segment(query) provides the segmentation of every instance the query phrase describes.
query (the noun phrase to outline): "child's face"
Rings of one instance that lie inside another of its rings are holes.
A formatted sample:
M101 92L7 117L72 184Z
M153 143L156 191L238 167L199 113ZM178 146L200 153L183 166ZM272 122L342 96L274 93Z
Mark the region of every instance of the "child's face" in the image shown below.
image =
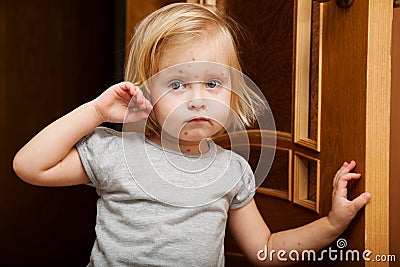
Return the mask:
M226 125L230 113L231 85L228 63L228 58L224 51L220 51L213 49L213 45L209 42L205 40L199 42L195 42L188 44L186 49L181 46L179 48L171 49L166 48L160 59L159 67L160 71L156 76L154 86L151 87L152 103L154 103L154 111L159 124L164 134L187 141L200 141L217 133Z

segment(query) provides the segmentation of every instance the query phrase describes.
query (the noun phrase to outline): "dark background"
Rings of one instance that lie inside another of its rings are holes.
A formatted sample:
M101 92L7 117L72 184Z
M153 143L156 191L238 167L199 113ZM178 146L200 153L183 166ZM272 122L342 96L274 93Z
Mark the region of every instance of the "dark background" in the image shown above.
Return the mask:
M125 45L125 0L67 0L0 0L0 182L0 266L86 266L95 237L96 202L97 196L94 188L85 185L61 188L44 188L26 184L15 175L12 169L12 159L16 152L41 129L56 119L80 105L94 98L111 85L123 79L123 65Z

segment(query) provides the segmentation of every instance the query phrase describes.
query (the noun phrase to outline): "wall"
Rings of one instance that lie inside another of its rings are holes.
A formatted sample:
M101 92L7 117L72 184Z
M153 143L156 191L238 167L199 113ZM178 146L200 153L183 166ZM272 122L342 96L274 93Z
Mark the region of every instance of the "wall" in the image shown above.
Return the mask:
M42 0L38 1L20 0L0 0L0 203L0 266L83 266L87 264L95 237L94 231L97 195L94 189L84 185L65 188L41 188L24 183L12 171L12 159L16 152L35 134L47 124L81 104L93 98L121 77L124 45L124 23L117 28L119 20L125 21L123 8L125 1L71 0Z

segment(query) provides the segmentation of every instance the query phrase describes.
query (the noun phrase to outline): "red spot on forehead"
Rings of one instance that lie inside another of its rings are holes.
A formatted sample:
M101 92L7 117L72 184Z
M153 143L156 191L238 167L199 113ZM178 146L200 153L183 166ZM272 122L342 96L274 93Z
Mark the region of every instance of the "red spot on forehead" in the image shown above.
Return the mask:
M195 58L193 56L192 60L195 61Z
M189 149L187 149L187 152L191 152L191 150Z
M179 73L183 73L183 71L181 70L179 70Z
M184 134L185 135L187 135L189 133L185 131Z

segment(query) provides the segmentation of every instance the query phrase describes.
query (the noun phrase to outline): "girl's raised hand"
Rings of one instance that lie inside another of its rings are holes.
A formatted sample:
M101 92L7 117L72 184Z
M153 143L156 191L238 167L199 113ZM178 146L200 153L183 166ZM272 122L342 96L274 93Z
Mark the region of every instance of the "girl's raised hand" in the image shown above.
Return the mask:
M347 228L347 227L351 221L355 216L360 209L370 201L371 197L369 193L365 192L358 196L358 197L351 201L347 199L347 185L350 180L357 179L361 177L361 173L355 173L351 172L356 165L355 161L351 161L350 163L345 162L335 175L333 182L332 203L332 207L330 213L329 211L328 219L333 226L340 232Z
M92 101L102 121L119 123L124 122L135 122L148 117L149 113L153 108L150 102L143 96L143 92L136 86L132 83L128 82L122 82L112 86L105 91L98 97Z

